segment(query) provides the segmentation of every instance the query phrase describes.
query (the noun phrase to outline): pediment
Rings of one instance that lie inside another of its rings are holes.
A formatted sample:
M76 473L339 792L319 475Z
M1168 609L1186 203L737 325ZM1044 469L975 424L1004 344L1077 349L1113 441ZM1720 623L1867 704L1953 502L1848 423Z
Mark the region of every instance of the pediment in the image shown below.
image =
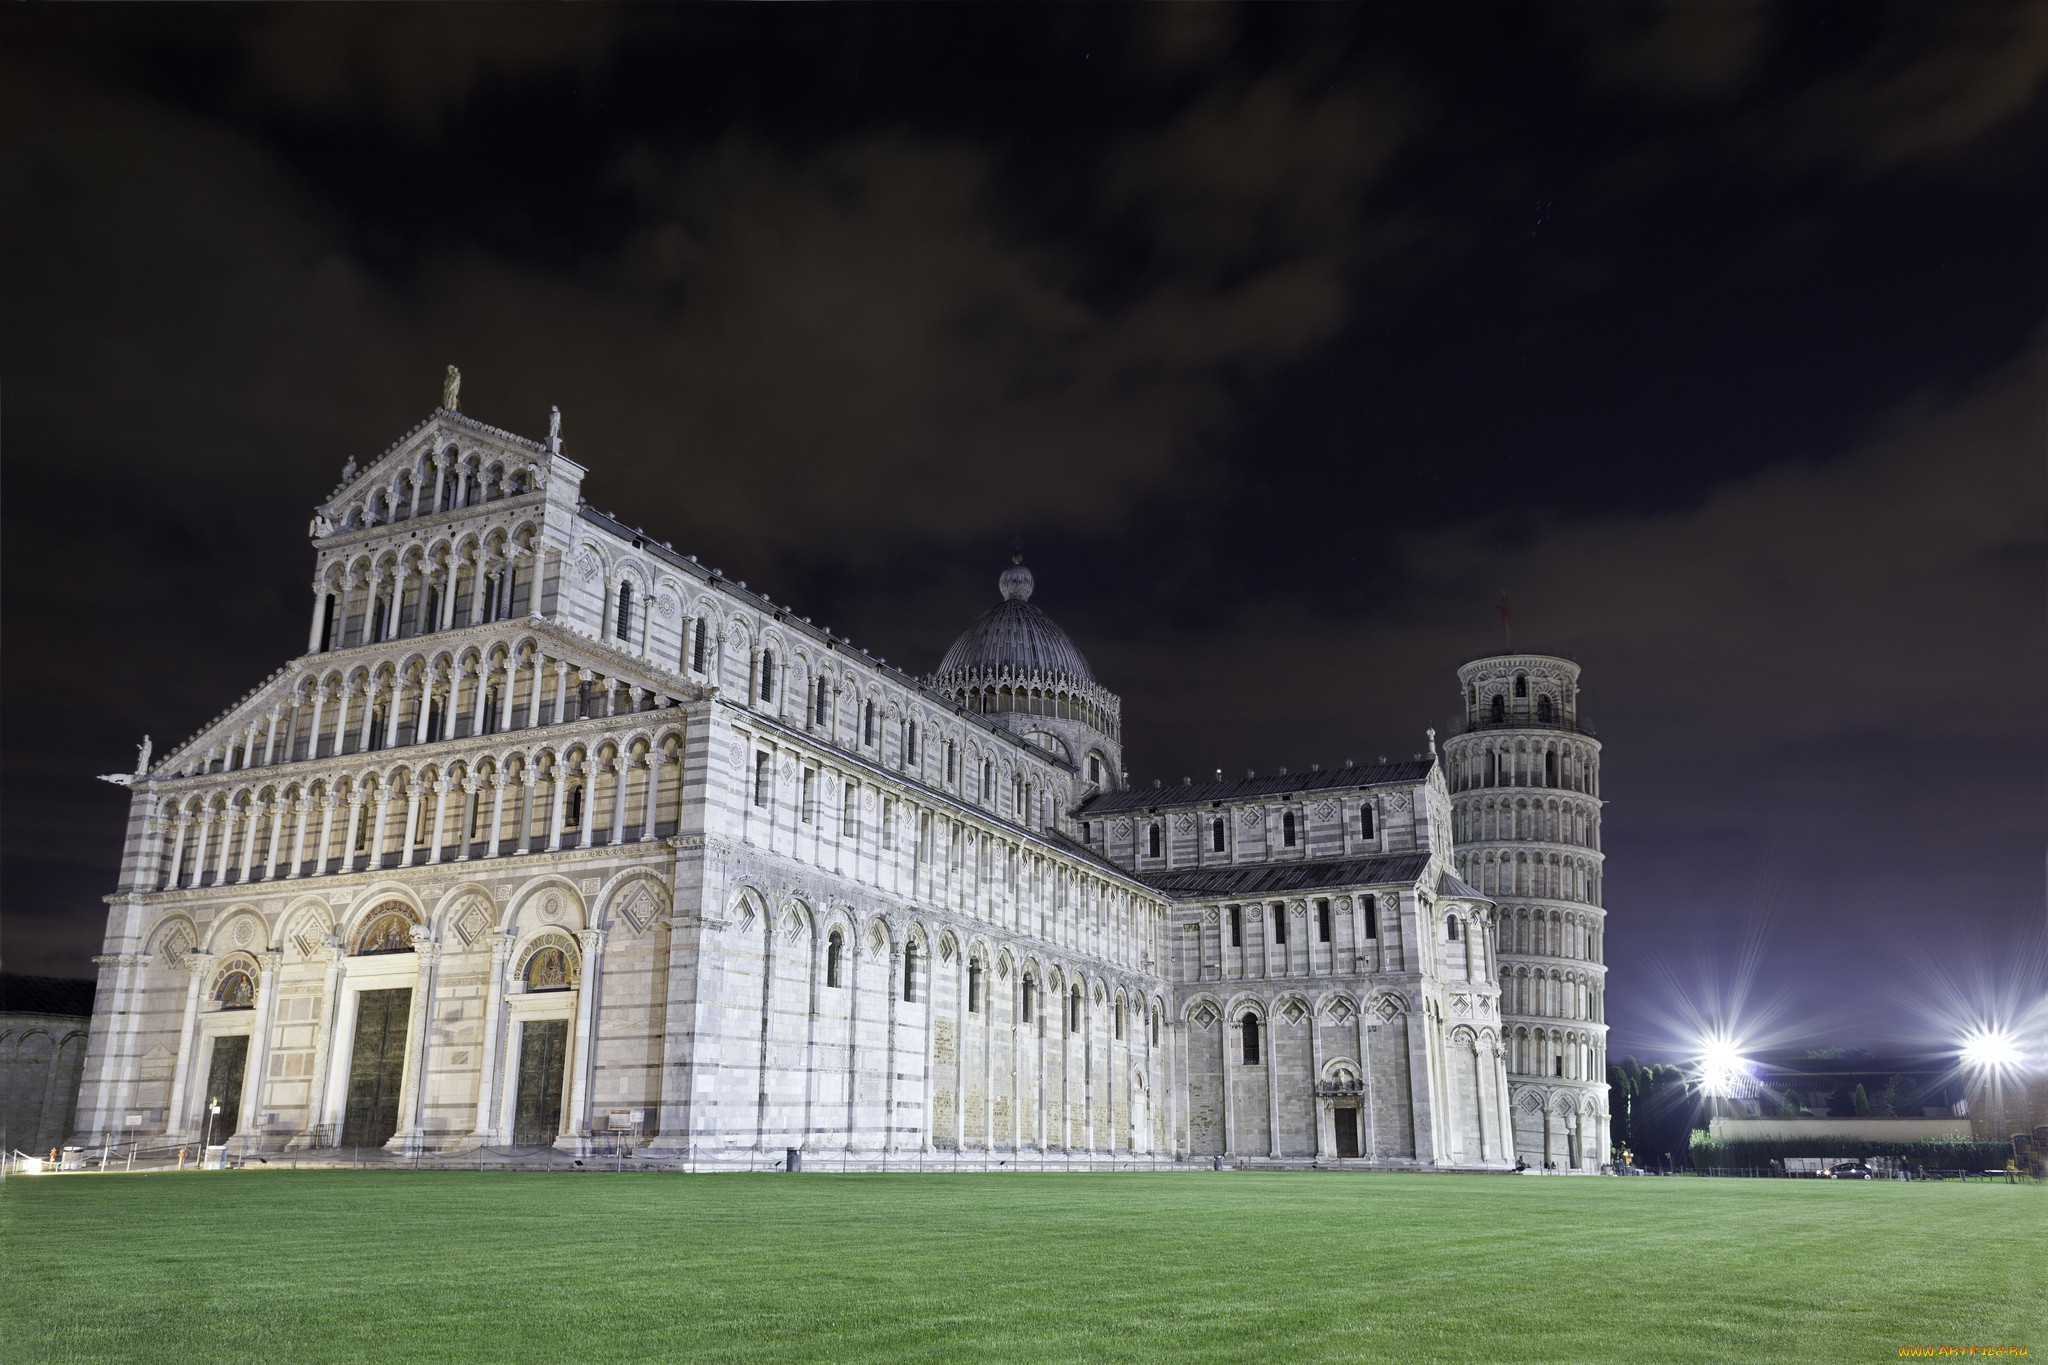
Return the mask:
M438 409L364 467L352 459L343 467L343 479L316 511L308 533L317 544L435 513L436 457L467 465L470 477L484 482L498 492L516 495L544 490L558 478L579 482L584 470L562 456L558 439L543 443L445 409Z

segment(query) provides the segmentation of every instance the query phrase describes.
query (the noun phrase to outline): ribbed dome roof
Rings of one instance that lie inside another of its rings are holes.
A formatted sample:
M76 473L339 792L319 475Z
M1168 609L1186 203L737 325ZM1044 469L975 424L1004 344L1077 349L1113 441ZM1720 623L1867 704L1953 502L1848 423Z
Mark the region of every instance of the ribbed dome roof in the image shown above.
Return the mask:
M1080 681L1093 682L1092 669L1065 632L1044 612L1028 603L1035 584L1030 571L1017 562L1003 573L998 582L1005 599L971 624L951 646L934 676L941 680L954 673L970 670L992 675L1006 670L1019 675L1061 675Z

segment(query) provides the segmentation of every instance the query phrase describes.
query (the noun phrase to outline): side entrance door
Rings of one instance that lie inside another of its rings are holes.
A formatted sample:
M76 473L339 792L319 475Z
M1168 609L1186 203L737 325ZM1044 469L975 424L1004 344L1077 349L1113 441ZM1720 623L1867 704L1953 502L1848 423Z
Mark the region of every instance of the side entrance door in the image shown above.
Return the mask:
M1359 1145L1358 1112L1355 1108L1337 1108L1334 1113L1337 1156L1341 1158L1357 1158L1360 1154Z
M205 1103L200 1116L200 1124L204 1140L216 1145L225 1143L237 1132L249 1043L248 1035L220 1036L214 1042L209 1069ZM217 1116L208 1112L215 1103L220 1108Z
M566 1020L529 1021L522 1025L517 1101L513 1140L517 1146L551 1145L560 1134L562 1123L562 1091L568 1024Z
M412 991L408 988L364 991L359 997L341 1145L346 1146L382 1147L396 1132Z

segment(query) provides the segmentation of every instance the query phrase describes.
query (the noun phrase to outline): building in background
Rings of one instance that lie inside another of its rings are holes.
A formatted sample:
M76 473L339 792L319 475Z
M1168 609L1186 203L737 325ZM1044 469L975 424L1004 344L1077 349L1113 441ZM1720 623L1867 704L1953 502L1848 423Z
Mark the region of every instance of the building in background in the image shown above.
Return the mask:
M0 1107L0 1149L42 1157L71 1136L96 988L93 981L0 973L0 1061L5 1067L4 1107Z
M1445 743L1458 875L1497 905L1503 1039L1518 1152L1549 1169L1597 1169L1609 1150L1606 1047L1603 876L1601 842L1600 743L1579 713L1579 666L1564 657L1506 653L1473 660L1458 670L1464 721Z
M1498 694L1516 723L1476 723L1448 769L1433 751L1408 761L1133 791L1124 775L1121 704L1033 595L1021 562L928 678L914 677L580 498L583 470L562 451L456 413L450 403L336 488L309 527L315 557L306 648L191 738L133 774L120 887L110 897L99 1007L76 1133L227 1142L239 1150L562 1148L616 1141L658 1157L747 1166L794 1146L864 1164L952 1152L1045 1162L1320 1161L1412 1169L1596 1168L1604 1154L1596 745L1577 724L1571 664L1467 666L1482 715ZM1502 1015L1503 961L1519 972L1512 1085ZM1473 852L1453 847L1452 770L1473 823Z

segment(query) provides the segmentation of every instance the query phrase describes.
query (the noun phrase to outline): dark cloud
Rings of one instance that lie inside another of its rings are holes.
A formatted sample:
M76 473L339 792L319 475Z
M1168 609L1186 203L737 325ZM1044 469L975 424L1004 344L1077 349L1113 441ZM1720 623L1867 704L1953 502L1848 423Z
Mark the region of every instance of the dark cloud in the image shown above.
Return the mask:
M10 963L78 971L93 947L123 794L89 777L126 766L142 730L173 743L297 650L304 633L305 515L346 458L371 456L429 410L445 363L465 369L465 409L528 431L558 402L593 498L916 668L982 607L1010 536L1028 535L1042 596L1123 695L1141 779L1417 751L1451 709L1454 665L1489 646L1493 597L1512 590L1518 641L1579 656L1608 749L1616 949L1712 961L1710 925L1769 909L1774 983L1896 971L1878 948L1933 903L1977 940L2038 919L2041 731L2024 678L2040 676L2042 191L2014 150L2039 145L2042 27L2027 7L1889 11L1686 6L1534 12L1165 7L1124 10L327 10L10 12L0 59L0 254L13 263L0 335L8 392L4 878ZM1646 1037L1650 989L1618 981L1617 1017Z

